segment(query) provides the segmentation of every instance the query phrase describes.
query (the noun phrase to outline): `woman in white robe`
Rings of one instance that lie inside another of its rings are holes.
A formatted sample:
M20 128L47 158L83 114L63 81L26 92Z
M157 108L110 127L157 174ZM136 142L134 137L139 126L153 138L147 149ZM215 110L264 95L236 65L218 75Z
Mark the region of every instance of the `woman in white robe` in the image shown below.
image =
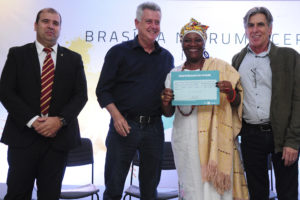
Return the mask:
M183 27L180 34L183 50L186 56L186 62L182 65L173 69L168 75L165 84L166 89L162 93L162 106L164 115L168 117L175 113L172 136L172 145L179 182L179 195L181 200L217 200L248 199L248 192L244 177L241 172L239 156L236 151L234 141L240 129L240 123L242 92L239 81L239 74L227 63L219 59L213 58L208 58L208 54L204 49L207 37L206 32L208 26L202 24L193 19ZM171 90L171 74L175 71L201 71L206 71L211 70L220 72L220 81L215 84L220 89L220 105L198 106L193 105L189 106L172 106L171 102L174 98L173 90ZM220 124L224 124L231 129L224 130ZM232 175L235 169L237 173L237 176ZM202 137L202 133L206 133L207 137ZM217 129L217 131L211 131L211 129ZM233 161L236 156L236 162ZM229 118L233 119L227 120Z

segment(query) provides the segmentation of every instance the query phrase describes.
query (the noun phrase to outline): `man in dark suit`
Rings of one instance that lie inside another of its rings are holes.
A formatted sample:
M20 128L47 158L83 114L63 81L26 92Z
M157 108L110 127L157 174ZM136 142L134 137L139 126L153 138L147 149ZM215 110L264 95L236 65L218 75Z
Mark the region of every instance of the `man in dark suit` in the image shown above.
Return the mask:
M34 27L36 34L36 42L19 47L10 48L8 55L2 74L0 84L0 98L2 103L7 110L8 114L1 141L8 145L8 161L9 167L7 181L8 190L4 200L15 199L27 200L31 199L34 182L36 179L38 191L37 190L38 199L47 199L52 200L59 199L61 184L65 170L68 151L80 143L80 138L79 127L77 117L87 101L87 91L86 80L82 60L80 55L65 48L58 45L57 40L59 36L61 28L61 16L57 11L51 8L45 8L38 13ZM46 67L52 69L45 75L43 74ZM46 108L40 108L46 104ZM42 100L46 96L46 101ZM45 90L49 91L44 94Z

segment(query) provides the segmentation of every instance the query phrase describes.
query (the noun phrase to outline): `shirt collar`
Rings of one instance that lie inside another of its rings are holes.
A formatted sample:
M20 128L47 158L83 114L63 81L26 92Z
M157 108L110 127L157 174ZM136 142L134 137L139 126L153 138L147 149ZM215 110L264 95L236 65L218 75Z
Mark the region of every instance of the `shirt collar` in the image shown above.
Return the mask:
M133 47L133 49L138 48L144 49L143 48L139 43L138 39L138 35L134 38L133 43L132 49ZM156 41L154 41L154 44L155 48L153 52L152 53L161 51L161 48L158 42Z
M38 54L38 55L42 53L44 48L45 48L43 45L36 40L35 42ZM50 48L52 48L54 53L57 54L58 44L56 43L55 45Z
M248 47L247 49L249 54L250 53L255 54L255 56L260 57L264 57L268 56L271 48L271 42L269 42L267 51L262 52L258 54L256 54L251 48L249 44Z

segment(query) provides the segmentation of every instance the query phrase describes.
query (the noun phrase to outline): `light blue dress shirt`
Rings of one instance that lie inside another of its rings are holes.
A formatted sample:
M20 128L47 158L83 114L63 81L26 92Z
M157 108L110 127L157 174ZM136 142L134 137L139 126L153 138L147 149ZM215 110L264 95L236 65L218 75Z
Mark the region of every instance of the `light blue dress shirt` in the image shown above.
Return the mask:
M272 73L270 64L270 60L268 55L270 50L271 45L269 44L267 51L259 54L255 54L248 45L248 51L240 66L239 71L241 77L241 81L244 91L243 114L243 118L247 123L252 124L259 124L266 123L270 121L270 109L272 89Z

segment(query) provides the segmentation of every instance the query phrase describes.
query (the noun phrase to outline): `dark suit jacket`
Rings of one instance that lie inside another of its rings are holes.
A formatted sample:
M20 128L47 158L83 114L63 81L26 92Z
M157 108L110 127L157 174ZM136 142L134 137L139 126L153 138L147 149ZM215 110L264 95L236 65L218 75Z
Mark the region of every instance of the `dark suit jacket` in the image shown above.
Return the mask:
M0 82L0 99L7 111L8 115L1 140L4 143L16 147L25 147L31 144L37 139L42 136L36 132L33 128L28 128L26 124L35 116L40 115L41 74L39 62L35 43L30 43L20 47L14 47L10 49L8 55L2 74ZM80 143L80 138L79 127L77 117L87 101L87 88L85 75L82 60L80 55L63 47L58 46L54 82L50 107L49 116L59 116L65 118L67 125L61 128L58 132L55 138L47 138L54 148L64 150L68 150Z

